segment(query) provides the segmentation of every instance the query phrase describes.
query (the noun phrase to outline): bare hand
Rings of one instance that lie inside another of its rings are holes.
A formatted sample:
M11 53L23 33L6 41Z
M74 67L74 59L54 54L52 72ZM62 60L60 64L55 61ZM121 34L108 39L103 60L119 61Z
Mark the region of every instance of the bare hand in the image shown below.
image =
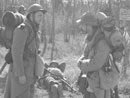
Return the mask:
M20 76L19 79L19 83L22 84L26 84L26 77L24 76Z

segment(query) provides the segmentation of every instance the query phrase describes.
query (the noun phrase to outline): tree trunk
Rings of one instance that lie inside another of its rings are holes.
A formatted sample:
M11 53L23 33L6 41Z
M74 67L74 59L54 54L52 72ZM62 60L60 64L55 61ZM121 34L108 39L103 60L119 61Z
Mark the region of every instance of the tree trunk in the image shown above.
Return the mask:
M72 30L73 38L75 38L75 12L76 4L76 0L73 0L73 5L74 3L73 7L73 11L72 22Z
M95 2L95 12L97 12L99 8L99 1L97 0Z
M52 0L52 33L51 31L52 35L52 44L51 57L51 62L53 59L54 52L55 42L55 15L54 8L55 0Z
M46 51L47 45L46 31L46 25L45 21L46 22L44 17L42 24L41 31L42 31L41 34L42 32L41 37L41 41L44 45L41 55L43 57ZM44 6L43 7L46 5L43 0L40 0L40 4Z
M88 7L89 12L91 10L90 7L90 1L88 0L88 6L87 4Z
M65 21L64 34L64 42L69 42L69 34L68 30L69 26L68 28L69 23L68 25L69 17L69 15L66 15L65 17Z
M41 34L42 32L41 37L41 43L45 44L44 45L41 55L43 57L46 51L47 45L46 30L45 25L45 20L44 18L41 30L42 31Z

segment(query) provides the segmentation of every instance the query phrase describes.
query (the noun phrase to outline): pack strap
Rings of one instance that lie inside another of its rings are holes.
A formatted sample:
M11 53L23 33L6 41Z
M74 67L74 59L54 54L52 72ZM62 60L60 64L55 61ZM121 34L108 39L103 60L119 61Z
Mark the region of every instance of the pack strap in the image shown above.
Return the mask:
M25 25L28 27L24 29L28 31L26 32L30 31L29 32L26 43L26 47L28 48L28 47L31 43L35 37L35 35L33 29L30 25L30 23L29 25L26 21L25 24Z
M114 66L118 72L119 74L120 72L117 66L114 62L114 60L112 54L109 54L109 56L110 60L109 58L110 62L109 60L110 65L114 65Z

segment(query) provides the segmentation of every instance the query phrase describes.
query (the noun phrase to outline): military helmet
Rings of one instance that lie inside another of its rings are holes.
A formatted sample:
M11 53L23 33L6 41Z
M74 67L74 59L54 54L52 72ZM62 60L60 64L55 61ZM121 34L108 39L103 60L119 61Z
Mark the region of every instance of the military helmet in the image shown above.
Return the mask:
M115 17L108 16L110 17L108 17L102 21L102 27L106 30L110 30L111 28L111 31L115 29L116 22L114 18Z
M51 60L50 67L58 67L59 63L57 61L53 60L52 62Z
M96 15L95 15L98 21L101 21L107 18L107 15L105 13L101 12L97 12Z
M80 19L76 21L78 24L82 24L91 25L97 25L97 20L95 16L92 12L87 12L83 14Z
M18 12L23 11L27 10L26 9L24 5L20 5L19 9L18 7Z
M116 21L115 21L114 17L108 16L110 17L108 17L102 21L102 24L104 27L109 25L110 26L115 26L116 25Z
M31 5L28 9L26 14L27 16L34 12L40 11L44 13L46 13L48 11L44 9L43 8L41 5L37 4L32 4L34 5Z

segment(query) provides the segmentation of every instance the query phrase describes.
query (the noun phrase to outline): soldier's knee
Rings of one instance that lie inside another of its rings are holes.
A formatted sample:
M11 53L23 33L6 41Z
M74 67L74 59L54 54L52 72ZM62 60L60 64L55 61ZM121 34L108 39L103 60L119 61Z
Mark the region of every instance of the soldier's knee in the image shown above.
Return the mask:
M56 84L55 84L51 86L51 92L57 92L58 85Z

